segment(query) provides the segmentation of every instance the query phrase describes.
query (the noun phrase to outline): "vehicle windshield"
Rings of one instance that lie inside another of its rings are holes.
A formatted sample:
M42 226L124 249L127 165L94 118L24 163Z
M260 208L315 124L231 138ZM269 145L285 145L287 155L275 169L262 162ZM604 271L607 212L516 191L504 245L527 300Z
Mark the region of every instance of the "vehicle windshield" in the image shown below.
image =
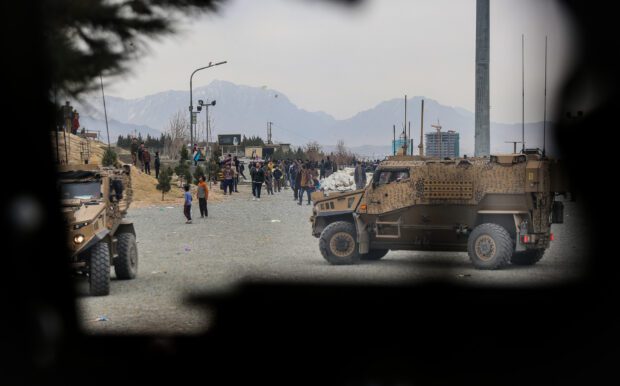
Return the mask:
M409 178L409 170L381 170L376 173L374 178L378 185L387 184L393 182L399 182L404 179Z
M101 197L101 193L100 182L74 182L70 183L65 183L61 184L61 199L81 199L86 200L93 199L97 199Z

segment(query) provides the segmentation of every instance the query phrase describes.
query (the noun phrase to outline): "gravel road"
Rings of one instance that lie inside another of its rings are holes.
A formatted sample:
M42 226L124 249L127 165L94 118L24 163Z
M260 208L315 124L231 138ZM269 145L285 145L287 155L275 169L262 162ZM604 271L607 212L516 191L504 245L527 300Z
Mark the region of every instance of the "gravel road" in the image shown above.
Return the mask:
M310 221L311 207L304 203L301 207L293 201L291 189L272 196L263 195L261 201L251 201L250 185L239 185L240 193L225 197L222 202L209 204L209 218L200 219L197 203L192 207L194 224L186 224L180 207L157 207L130 209L128 219L135 223L140 261L138 277L134 280L123 281L112 279L110 296L92 297L87 295L87 281L78 281L80 318L86 332L141 333L198 333L208 325L209 316L184 303L184 296L195 291L218 292L228 290L241 280L327 281L394 284L427 280L437 278L452 280L464 285L492 285L526 286L551 285L580 278L585 268L582 258L589 242L582 239L580 230L582 214L575 203L565 201L565 223L553 225L555 240L539 263L531 267L511 266L499 271L480 271L473 268L466 253L415 252L407 251L391 252L380 261L362 263L352 266L331 266L323 259L318 248L318 240L311 236Z

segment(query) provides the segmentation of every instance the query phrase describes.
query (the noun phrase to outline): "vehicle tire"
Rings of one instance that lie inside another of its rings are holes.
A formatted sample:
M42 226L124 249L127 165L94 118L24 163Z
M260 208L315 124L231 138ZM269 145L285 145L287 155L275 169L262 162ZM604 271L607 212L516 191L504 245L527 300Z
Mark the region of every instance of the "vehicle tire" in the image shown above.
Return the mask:
M334 265L344 265L357 263L360 259L360 255L358 251L358 244L356 240L356 231L354 225L348 222L339 221L328 225L321 234L319 241L319 247L322 255L328 262Z
M515 265L519 265L524 266L537 264L536 263L541 260L545 252L545 249L530 249L523 251L515 252L511 258L511 263Z
M135 235L131 233L125 232L117 235L117 246L118 256L114 261L114 267L117 278L123 280L133 279L136 277L138 268L138 253Z
M499 225L491 223L485 223L476 227L469 236L468 243L468 254L475 268L485 270L492 270L501 268L508 264L513 253L514 249L512 240L507 230L503 227Z
M379 260L385 256L389 251L389 249L370 249L368 253L366 254L362 254L361 256L361 260L370 261L375 261Z
M110 288L110 256L109 243L106 241L100 241L90 249L89 276L89 284L90 294L93 296L104 296L109 294Z

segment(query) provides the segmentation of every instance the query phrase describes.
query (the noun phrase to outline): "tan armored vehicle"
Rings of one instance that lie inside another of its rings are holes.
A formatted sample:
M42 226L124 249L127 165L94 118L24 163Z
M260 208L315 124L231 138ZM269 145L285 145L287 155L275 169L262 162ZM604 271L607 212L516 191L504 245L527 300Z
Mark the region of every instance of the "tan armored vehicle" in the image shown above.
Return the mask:
M542 157L537 148L520 154L498 155L482 158L439 159L414 156L394 156L381 163L373 175L372 182L363 190L325 196L320 191L313 194L314 206L311 218L313 235L320 239L319 247L324 259L333 264L353 264L360 260L379 260L391 250L466 251L477 269L498 269L508 264L531 265L539 261L553 239L551 223L563 223L563 203L555 200L556 193L566 193L558 162Z
M62 209L68 228L69 239L68 244L71 253L73 266L77 273L88 275L90 293L97 296L108 295L110 288L110 269L113 264L117 279L132 279L136 277L138 265L138 254L135 231L132 223L124 219L131 200L130 165L125 165L121 168L101 167L97 165L82 164L84 165L60 165L59 170L59 180L62 199Z

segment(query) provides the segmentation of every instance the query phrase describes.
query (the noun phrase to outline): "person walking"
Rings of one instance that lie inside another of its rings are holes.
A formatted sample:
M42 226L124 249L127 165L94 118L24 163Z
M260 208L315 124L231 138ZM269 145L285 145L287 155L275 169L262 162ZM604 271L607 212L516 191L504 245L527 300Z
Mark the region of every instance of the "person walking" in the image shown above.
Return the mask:
M307 192L307 205L310 205L310 194L313 189L314 185L313 173L309 166L310 165L303 165L300 174L300 185L301 187L299 191L299 198L298 205L302 205L303 195L303 191Z
M147 147L145 147L142 153L142 156L144 167L145 174L146 173L150 175L150 167L151 157Z
M332 167L332 163L329 156L327 156L327 158L324 164L324 177L326 178L330 176L328 175L331 175L333 171Z
M229 162L230 163L226 163L223 171L224 183L223 185L224 195L226 195L227 187L229 191L229 195L232 195L234 184L234 172L232 168L231 167L231 163Z
M252 191L253 199L254 201L256 198L256 191L254 183L254 178L256 171L256 166L254 163L250 163L250 169L249 173L252 187Z
M209 190L207 185L205 176L204 175L199 178L199 182L197 186L197 197L199 202L199 206L201 217L202 218L208 217L208 213L207 204Z
M189 184L184 185L184 187L185 192L184 195L185 202L184 200L184 214L186 218L187 219L186 224L190 224L192 223L191 214L191 209L192 197L190 191L189 193L190 188Z
M238 187L239 174L235 168L232 168L233 176L233 184L234 192L238 192L237 186Z
M247 180L247 178L244 174L245 167L243 162L241 162L239 166L239 174L245 179L243 180Z
M366 185L366 181L367 181L366 177L365 168L363 168L360 162L356 160L355 163L354 176L354 180L356 185L356 189L363 189Z
M271 171L267 165L265 172L265 183L268 195L273 195L273 176Z
M144 171L144 163L143 158L144 146L144 142L141 142L139 147L138 149L137 156L138 160L140 163L140 168L143 173Z
M157 150L155 153L154 163L155 171L155 176L157 180L159 176L160 166L160 160L159 153Z
M281 170L279 166L276 166L273 173L274 184L275 186L274 190L278 192L278 193L281 192L282 179L283 175Z
M260 201L260 196L262 185L265 179L264 171L259 162L257 162L252 174L251 175L253 187L253 193L254 195L253 200L257 200Z
M289 179L291 188L293 191L294 196L294 200L297 201L298 197L298 188L296 184L297 175L298 171L297 169L297 165L294 160L290 165L289 168Z

